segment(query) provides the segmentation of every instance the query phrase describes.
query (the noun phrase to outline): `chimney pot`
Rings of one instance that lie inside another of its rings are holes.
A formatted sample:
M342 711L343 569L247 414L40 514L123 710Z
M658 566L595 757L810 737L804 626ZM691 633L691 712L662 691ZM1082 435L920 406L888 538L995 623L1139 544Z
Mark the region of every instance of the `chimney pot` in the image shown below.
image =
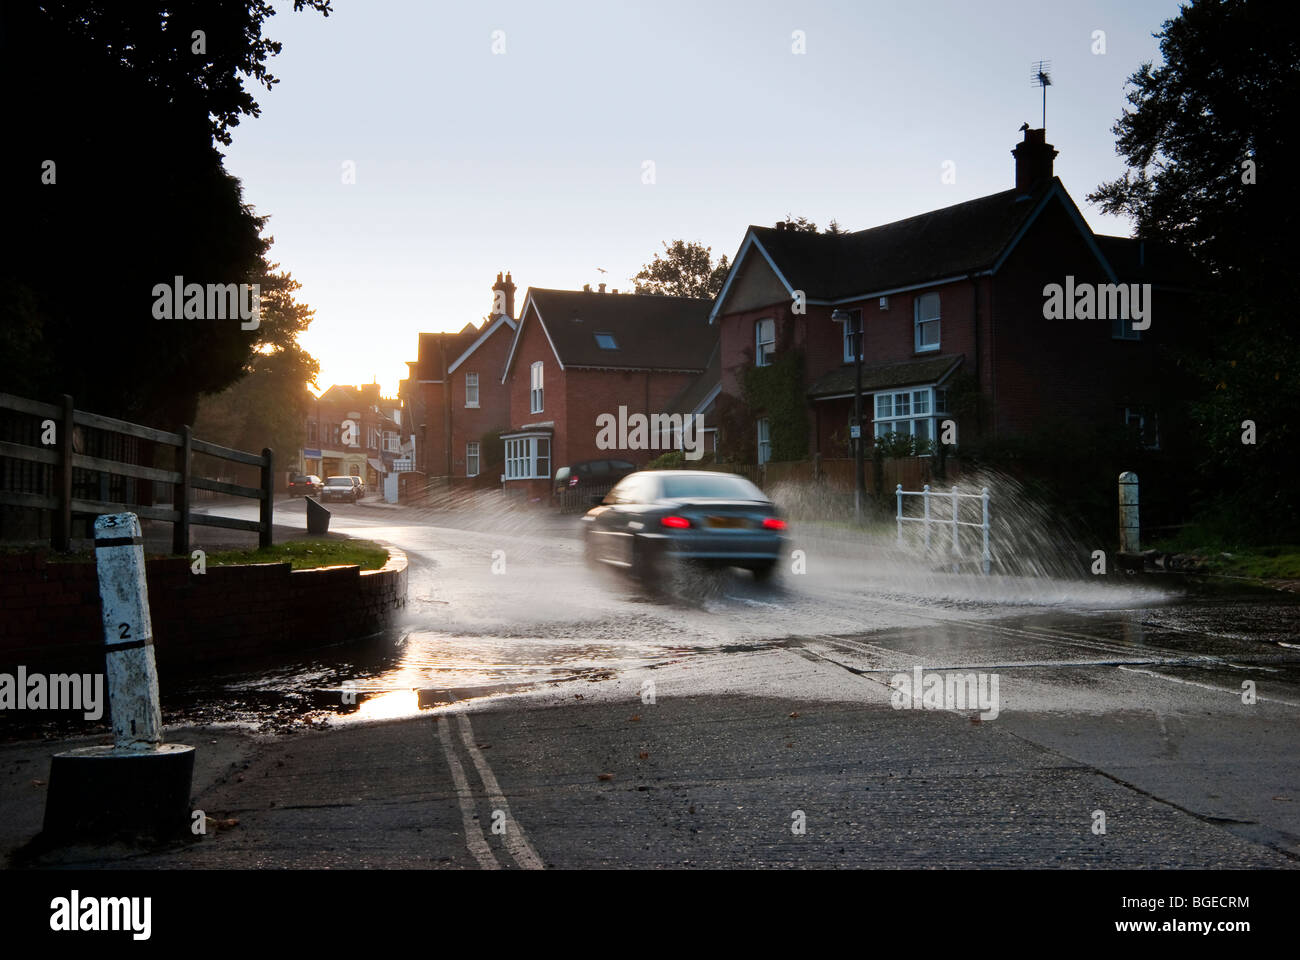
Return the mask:
M1025 128L1023 140L1011 151L1015 160L1015 190L1021 194L1028 194L1037 186L1053 178L1053 160L1059 154L1052 145L1045 141L1045 129L1033 129Z
M604 294L606 291L606 284L602 282L598 285L599 287L599 293Z

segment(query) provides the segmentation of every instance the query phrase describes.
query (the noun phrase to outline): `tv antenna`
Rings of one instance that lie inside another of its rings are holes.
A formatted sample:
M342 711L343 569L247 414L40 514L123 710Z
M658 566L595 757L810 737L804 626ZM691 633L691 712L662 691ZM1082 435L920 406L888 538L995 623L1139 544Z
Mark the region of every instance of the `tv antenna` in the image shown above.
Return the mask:
M1050 60L1040 60L1035 62L1032 68L1031 85L1041 87L1043 91L1043 130L1046 126L1046 87L1052 85L1050 70L1052 65Z

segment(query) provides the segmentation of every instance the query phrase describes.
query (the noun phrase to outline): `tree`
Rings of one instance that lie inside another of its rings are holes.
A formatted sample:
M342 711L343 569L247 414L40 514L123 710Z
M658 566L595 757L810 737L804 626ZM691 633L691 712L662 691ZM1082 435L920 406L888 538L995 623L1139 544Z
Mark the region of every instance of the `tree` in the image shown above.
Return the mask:
M257 452L268 446L274 451L278 470L287 467L304 441L304 422L313 398L306 385L315 383L320 364L302 349L295 338L309 326L314 314L309 306L296 302L294 294L301 286L288 273L275 272L277 265L272 265L263 279L263 307L256 345L241 378L229 387L201 399L194 425L196 437L240 449Z
M268 87L276 81L265 67L280 45L261 36L262 23L274 12L268 3L227 0L181 3L155 0L107 5L97 0L6 4L0 58L8 89L25 91L11 103L10 135L0 156L0 180L6 184L7 256L0 265L0 381L10 390L43 397L72 392L80 407L169 428L193 421L199 394L221 390L244 374L260 341L236 321L163 319L153 316L154 287L181 275L186 283L254 284L267 274L265 219L245 203L240 182L226 171L214 142L229 143L229 131L242 116L258 114L257 103L242 85L245 75ZM326 0L299 1L294 6L330 13Z
M729 269L728 259L724 254L715 265L712 260L710 248L701 243L675 240L671 243L663 243L666 256L655 254L653 260L644 266L632 280L637 294L655 294L702 298L713 298L719 293Z
M787 213L785 220L777 223L784 223L786 231L816 233L820 230L816 223L802 216L796 218ZM836 219L832 219L827 227L823 232L829 235L841 235L849 232L840 226Z
M1300 532L1300 500L1293 484L1300 441L1293 412L1300 406L1300 350L1290 321L1300 292L1300 271L1296 271L1300 211L1291 163L1297 130L1291 116L1300 93L1300 45L1283 6L1251 0L1196 0L1164 24L1159 34L1162 65L1144 64L1131 76L1127 110L1116 123L1117 149L1131 169L1088 196L1107 212L1132 216L1138 238L1174 242L1193 254L1203 270L1204 288L1195 316L1183 318L1181 362L1202 386L1190 403L1201 453L1201 479L1218 512L1274 536ZM1258 432L1255 444L1243 443L1245 420L1254 421Z

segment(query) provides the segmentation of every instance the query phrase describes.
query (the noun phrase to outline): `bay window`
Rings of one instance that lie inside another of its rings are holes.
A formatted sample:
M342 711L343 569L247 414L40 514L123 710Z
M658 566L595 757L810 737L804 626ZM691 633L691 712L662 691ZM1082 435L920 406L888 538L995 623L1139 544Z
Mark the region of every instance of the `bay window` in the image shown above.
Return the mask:
M520 479L542 479L550 477L550 436L533 435L505 438L505 474L507 480Z

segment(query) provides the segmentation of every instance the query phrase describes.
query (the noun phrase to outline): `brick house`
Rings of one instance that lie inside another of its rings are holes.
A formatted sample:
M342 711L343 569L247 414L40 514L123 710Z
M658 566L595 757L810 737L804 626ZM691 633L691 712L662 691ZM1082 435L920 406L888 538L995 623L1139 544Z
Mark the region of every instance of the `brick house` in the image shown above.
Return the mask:
M378 383L358 386L333 385L318 397L309 409L306 422L306 443L299 456L303 472L320 476L347 475L361 476L371 491L378 490L399 449L401 429L396 400L380 396ZM349 437L348 422L355 424L355 433Z
M507 272L503 278L499 273L494 289L503 295L495 299L502 312L489 317L476 338L448 367L451 404L451 438L452 458L451 475L454 480L481 486L495 486L499 484L502 451L493 435L508 427L510 422L509 386L501 381L499 374L503 368L518 324L513 318L515 286Z
M408 415L403 447L414 452L414 468L430 481L450 482L482 476L481 462L476 468L472 444L481 444L483 433L505 427L508 421L506 392L499 382L499 373L516 323L513 317L515 287L509 273L499 273L493 286L493 311L480 326L469 322L458 332L419 333L417 360L407 362L409 376L399 384L399 396Z
M659 448L599 447L597 417L603 414L633 416L669 413L669 405L704 374L717 333L708 323L709 300L644 294L605 293L603 284L598 292L529 288L500 378L509 393L510 429L503 434L505 487L531 499L548 497L554 469L583 460L612 457L630 460L639 466L661 454ZM670 441L665 437L651 441L661 448Z
M1177 398L1162 394L1156 362L1178 327L1178 300L1191 291L1185 264L1139 240L1095 235L1052 169L1056 152L1041 130L1025 129L1015 156L1014 188L863 231L832 235L750 226L709 316L721 342L721 395L739 401L747 369L777 364L783 355L802 357L788 385L806 398L806 444L797 418L794 438L776 435L764 409L749 409L751 437L725 437L728 452L753 449L755 460L851 457L850 430L855 379L851 335L863 330L863 436L897 432L935 443L945 420L954 420L959 438L1022 436L1060 422L1137 424L1148 446L1157 445L1161 408ZM1078 319L1046 319L1047 288L1054 284L1069 292L1095 284L1100 295ZM1099 316L1104 299L1108 315L1120 313L1121 292L1108 285L1152 283L1148 330L1138 320ZM849 315L846 323L831 319L836 310Z

